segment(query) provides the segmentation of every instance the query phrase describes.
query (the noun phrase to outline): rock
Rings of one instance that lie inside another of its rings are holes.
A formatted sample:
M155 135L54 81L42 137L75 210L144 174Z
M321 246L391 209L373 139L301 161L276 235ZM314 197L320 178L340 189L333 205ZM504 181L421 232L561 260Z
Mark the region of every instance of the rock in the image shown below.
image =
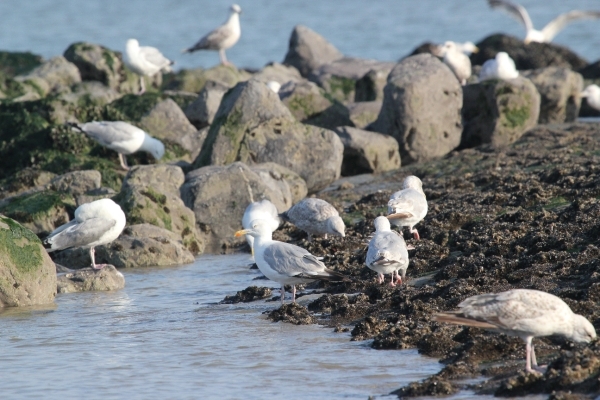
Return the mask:
M210 125L213 121L222 99L224 95L229 89L229 87L218 82L208 81L198 95L197 99L188 106L185 110L185 114L189 121L198 129L200 129Z
M412 56L425 53L434 55L436 57L439 52L439 45L431 42L425 42L420 45L413 50L409 55L403 58L403 59Z
M270 288L253 286L251 286L241 291L239 291L233 296L226 296L219 304L236 304L242 302L250 302L262 299L272 297L272 292Z
M69 193L76 196L101 187L101 173L95 170L85 170L83 171L74 171L56 177L49 183L53 191Z
M46 190L15 197L11 202L0 207L0 213L18 221L25 227L36 234L44 236L63 224L70 221L69 211L73 212L75 207L75 201L73 197L64 193L59 193L49 190Z
M281 100L288 108L294 117L299 121L304 122L310 119L316 119L335 104L325 96L323 89L319 88L315 83L307 81L300 81L298 82L289 82L281 87L278 94Z
M398 140L403 165L441 157L450 152L460 144L461 128L462 89L451 70L437 58L429 54L420 54L400 61L389 74L382 107L378 119L368 128L374 131L390 135Z
M80 205L105 198L110 198L114 197L117 193L114 189L106 187L99 187L101 188L91 190L83 194L76 196L76 206L79 207Z
M400 158L398 146L398 142L393 137L386 135L350 127L342 127L335 130L344 145L344 158L342 166L342 176L350 176L365 173L378 173L392 170L400 168Z
M600 60L593 62L584 67L577 70L577 72L581 74L584 79L600 79Z
M341 166L343 147L337 136L331 131L297 122L288 109L279 99L278 95L273 92L260 81L251 80L239 84L224 97L199 155L193 164L194 168L210 165L225 165L238 161L250 164L268 162L275 162L294 171L306 181L309 192L315 192L325 187L339 176Z
M522 39L501 34L495 34L484 38L486 39L476 44L480 51L469 56L473 65L482 65L486 60L494 58L498 52L506 52L513 59L518 70L525 70L552 67L558 67L576 70L583 68L589 63L570 50L564 47L551 43L541 43L533 42L528 44L524 44Z
M4 307L27 306L53 303L56 293L56 267L43 247L39 238L32 232L11 219L0 215L0 270L0 308Z
M181 196L186 206L194 210L196 221L201 233L205 239L207 251L219 251L238 242L233 235L241 226L241 222L245 209L251 202L268 199L282 212L288 209L292 199L286 197L280 190L281 184L271 185L263 180L260 175L269 165L259 165L256 172L248 166L240 162L236 162L226 166L207 166L192 171L187 174L185 183L181 188ZM293 187L295 177L290 187ZM284 174L281 179L286 179Z
M79 42L71 45L66 49L63 55L67 60L76 65L80 72L81 78L86 81L98 81L111 88L116 90L119 88L122 78L123 64L121 54L113 51L103 46L84 42Z
M219 65L209 69L197 69L189 70L183 69L174 74L166 75L164 80L163 89L170 90L177 90L189 92L198 93L204 88L206 82L210 81L217 82L225 86L230 88L234 86L239 82L250 79L251 75L247 71L237 69L233 66Z
M88 268L66 273L58 276L57 281L58 293L71 293L87 291L108 291L121 289L125 287L125 277L112 265L108 265L99 270L95 270Z
M149 237L157 240L162 238L167 239L171 241L181 241L181 236L177 233L164 229L152 224L146 223L142 223L128 226L124 229L123 234L135 238L144 238Z
M342 58L343 54L324 38L312 30L302 25L297 25L292 32L289 42L289 46L288 51L283 62L284 65L289 65L295 67L303 77L307 77L320 66Z
M97 263L106 263L111 264L118 268L129 268L155 266L169 266L193 263L194 255L177 240L168 239L169 235L168 231L160 233L154 237L133 237L124 233L116 240L109 244L95 247L95 258ZM75 268L85 268L90 266L89 250L82 248L67 249L55 255L55 260L60 263ZM128 229L137 230L134 225Z
M363 101L354 103L350 103L346 105L349 112L350 119L355 127L362 129L364 129L372 123L376 121L381 110L382 104L383 103L380 99L375 101Z
M387 77L390 71L386 69L387 70L371 70L368 72L361 78L356 81L354 101L357 102L368 102L377 100L382 102L384 95L384 89L387 82Z
M296 303L288 303L281 305L281 307L270 312L267 317L270 320L274 322L279 322L281 321L291 323L297 325L305 325L312 324L316 323L316 318L310 314L307 308L300 305Z
M124 180L121 192L115 200L120 204L126 215L129 224L149 223L176 233L181 237L186 248L196 254L202 252L204 246L200 240L193 211L185 206L179 195L180 186L184 183L184 174L180 167L162 164L157 165L137 166L131 168Z
M47 61L33 70L26 74L15 77L15 80L31 86L36 90L42 98L50 93L70 91L70 86L81 81L81 77L79 71L75 65L61 56L57 56Z
M328 94L334 98L344 103L358 100L355 97L355 90L358 80L363 78L367 74L372 71L375 75L374 80L378 73L386 77L395 65L394 63L350 57L345 57L326 64L322 65L311 73L309 79L325 89ZM383 97L383 87L382 85L380 96Z
M307 189L306 182L299 175L285 167L273 162L258 164L250 167L262 180L267 187L271 188L273 193L281 192L278 204L283 204L282 210L287 210L293 205L307 196Z
M43 60L41 56L28 52L16 52L0 51L0 74L10 78L27 73L42 64Z
M583 89L583 79L580 74L565 68L551 67L539 69L524 71L520 74L532 81L541 97L541 105L538 123L544 124L549 123L556 123L571 122L575 121L578 116L581 104L581 98L579 94Z
M70 92L61 93L61 98L68 102L78 104L82 103L87 104L91 104L99 106L103 106L121 97L121 94L99 82L91 81L87 81L73 85Z
M253 79L258 80L266 84L270 81L274 81L280 83L278 84L283 85L291 81L296 82L304 81L304 80L299 71L294 67L290 65L285 65L277 63L270 63L257 73L253 75Z
M463 114L464 130L460 147L474 147L482 144L489 143L495 146L502 146L512 143L518 139L528 130L535 126L538 120L541 99L533 83L525 78L519 77L511 81L495 80L485 81L478 84L467 85L463 88L464 100Z

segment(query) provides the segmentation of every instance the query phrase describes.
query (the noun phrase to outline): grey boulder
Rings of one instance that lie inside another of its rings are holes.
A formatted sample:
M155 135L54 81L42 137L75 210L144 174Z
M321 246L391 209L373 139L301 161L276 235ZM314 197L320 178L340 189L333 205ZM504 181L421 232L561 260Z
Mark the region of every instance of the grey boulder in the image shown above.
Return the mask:
M185 110L185 115L188 119L198 130L208 126L212 123L217 112L222 99L224 95L229 89L229 87L221 83L212 81L208 81L198 95L198 96Z
M81 171L74 171L55 177L50 183L50 188L58 192L65 192L77 196L99 188L101 187L101 175L99 171L95 170L83 170Z
M365 173L379 173L400 168L401 163L398 146L398 142L391 136L350 127L342 127L335 130L344 145L344 158L342 166L342 176L350 176Z
M392 136L398 140L402 162L406 164L434 159L446 155L460 144L462 127L461 123L462 89L451 70L442 62L430 54L425 53L406 58L397 64L388 76L388 82L385 87L383 104L378 118L369 129Z
M63 56L57 56L45 62L28 73L14 78L17 81L22 83L35 91L39 95L43 97L51 93L70 92L70 86L82 81L78 68L74 64L68 61Z
M320 66L342 58L343 54L323 37L307 27L302 25L296 25L293 30L290 38L288 51L283 62L283 64L295 67L303 77L308 77L312 71L316 69Z
M57 280L57 287L58 293L71 293L87 291L109 291L121 289L125 287L125 278L113 265L108 265L99 270L94 270L90 268L81 269L59 274Z

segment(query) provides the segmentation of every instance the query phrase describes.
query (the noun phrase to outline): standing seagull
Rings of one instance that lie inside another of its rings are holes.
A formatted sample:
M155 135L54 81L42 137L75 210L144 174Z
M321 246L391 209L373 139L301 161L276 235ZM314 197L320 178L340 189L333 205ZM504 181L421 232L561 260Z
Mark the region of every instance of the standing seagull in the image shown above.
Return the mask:
M233 4L230 9L231 13L229 17L225 23L209 33L198 41L195 45L183 51L185 53L190 53L199 50L218 50L221 62L224 65L230 65L226 57L225 50L228 49L237 43L241 35L241 31L239 19L239 14L241 13L241 9L239 5Z
M373 237L369 243L366 259L366 265L371 269L378 273L378 283L384 283L384 274L392 273L390 285L395 286L397 281L400 285L405 277L407 267L409 263L407 246L402 236L391 230L390 222L386 217L380 216L375 219L374 223L376 231Z
M593 84L586 87L584 91L580 93L580 97L585 97L589 106L597 110L600 110L600 86Z
M520 337L526 344L526 372L531 373L544 372L544 367L538 366L532 342L532 338L554 335L562 335L573 341L581 343L587 343L596 338L596 333L592 324L584 317L574 313L565 302L556 296L542 291L523 289L516 289L496 294L486 294L473 296L468 298L458 305L461 310L435 314L433 319L440 322L491 329L512 336Z
M259 202L254 202L248 205L244 213L242 221L242 225L244 229L250 229L253 221L258 219L266 221L272 233L277 230L281 222L276 206L272 202L267 199L264 199ZM254 257L254 237L250 235L246 235L246 239L251 249L252 254Z
M463 86L467 84L467 79L471 76L472 70L470 58L458 47L457 43L448 40L444 45L440 46L439 53L443 58L444 63L449 67Z
M47 252L66 249L73 247L89 247L92 266L95 269L100 269L108 264L96 264L94 247L100 245L107 244L115 240L120 235L124 228L126 223L126 218L120 206L110 199L102 199L89 203L83 204L75 210L75 219L61 226L53 231L44 241L44 245L48 246Z
M308 239L312 241L312 235L323 235L327 240L327 234L331 234L343 237L345 237L345 225L337 210L330 204L323 200L315 198L305 198L296 204L280 216L289 221L302 230L308 233Z
M574 10L560 15L546 25L541 31L534 29L533 24L528 13L524 7L519 4L513 3L507 0L487 0L491 8L500 8L507 12L524 26L526 30L526 36L524 40L525 45L532 42L548 43L570 22L582 19L596 19L600 18L600 11L586 11Z
M145 87L144 76L152 77L160 71L166 72L170 72L173 70L169 67L174 64L174 62L165 57L159 50L153 47L144 46L140 47L139 42L135 39L129 39L126 43L126 56L125 63L131 70L140 76L140 88L139 96L145 92Z
M163 156L165 151L163 143L159 140L153 138L144 131L132 125L122 121L96 121L83 124L78 124L70 123L69 125L91 137L103 146L116 151L119 155L120 164L125 170L129 170L126 160L124 155L132 154L138 151L144 151L150 154L158 161Z
M479 75L479 80L481 81L493 79L499 79L503 80L514 79L518 77L519 73L512 58L505 52L498 52L494 59L487 60L482 66Z
M388 203L388 218L393 225L401 227L409 227L410 231L413 235L415 239L419 240L420 236L414 226L422 220L426 216L428 209L427 200L422 188L422 182L417 176L408 176L403 183L403 189L392 194Z
M251 228L237 231L234 236L250 235L254 237L254 253L257 266L266 277L281 284L281 302L284 303L285 291L284 286L287 284L292 285L292 302L295 302L296 284L307 283L316 280L345 280L340 274L330 270L316 257L303 248L287 243L272 240L272 233L268 222L263 220L253 220Z

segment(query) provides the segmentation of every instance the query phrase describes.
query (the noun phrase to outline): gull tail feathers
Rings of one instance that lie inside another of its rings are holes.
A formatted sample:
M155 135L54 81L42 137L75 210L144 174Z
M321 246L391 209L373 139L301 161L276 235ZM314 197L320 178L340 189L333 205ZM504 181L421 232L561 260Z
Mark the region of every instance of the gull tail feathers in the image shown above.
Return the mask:
M471 319L460 315L459 312L455 313L449 312L447 313L438 313L432 316L432 319L438 322L443 322L452 324L469 326L482 328L495 329L497 328L497 326L488 322Z
M70 127L81 132L84 132L80 125L78 123L72 122L66 122L65 125Z

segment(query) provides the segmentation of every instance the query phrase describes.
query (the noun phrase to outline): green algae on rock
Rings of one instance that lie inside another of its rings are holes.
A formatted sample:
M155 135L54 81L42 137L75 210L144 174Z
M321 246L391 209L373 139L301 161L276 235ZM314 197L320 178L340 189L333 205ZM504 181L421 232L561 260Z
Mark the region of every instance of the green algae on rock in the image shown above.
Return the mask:
M10 218L0 215L0 307L17 306L23 306L52 303L56 292L56 272L54 264L49 257L37 236Z
M51 191L43 191L27 195L18 197L6 205L0 208L0 212L5 215L18 221L26 227L36 233L48 233L70 220L69 215L72 215L75 208L75 201L72 196L62 193L58 193Z

